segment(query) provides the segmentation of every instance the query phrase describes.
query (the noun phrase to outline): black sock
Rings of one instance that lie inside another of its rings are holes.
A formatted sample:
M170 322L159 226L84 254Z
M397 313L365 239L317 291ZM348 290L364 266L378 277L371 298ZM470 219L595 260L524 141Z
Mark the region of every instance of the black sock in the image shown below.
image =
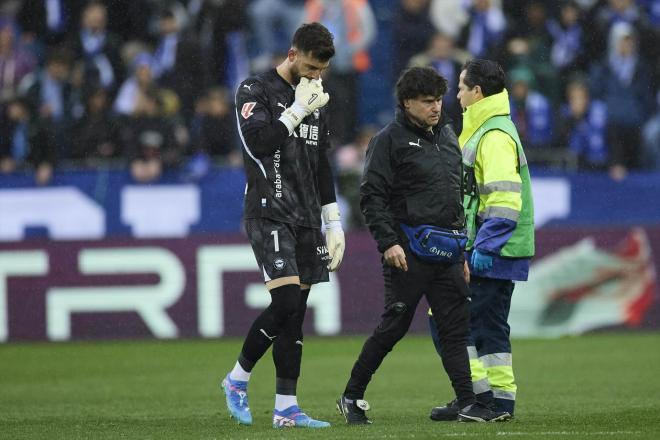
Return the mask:
M278 377L276 379L276 394L292 396L296 396L297 389L297 379L282 378Z
M275 340L279 338L284 331L285 327L289 326L291 319L296 313L298 309L300 300L300 289L298 285L289 284L270 290L271 298L271 303L257 318L253 323L244 342L241 353L239 357L239 363L244 370L250 372L254 366L265 353Z
M296 314L292 316L285 326L284 326L280 335L273 343L273 358L276 369L276 376L278 379L290 379L297 380L300 374L300 370L303 346L303 336L302 327L307 305L307 300L309 293L309 289L300 292L300 298L296 310Z

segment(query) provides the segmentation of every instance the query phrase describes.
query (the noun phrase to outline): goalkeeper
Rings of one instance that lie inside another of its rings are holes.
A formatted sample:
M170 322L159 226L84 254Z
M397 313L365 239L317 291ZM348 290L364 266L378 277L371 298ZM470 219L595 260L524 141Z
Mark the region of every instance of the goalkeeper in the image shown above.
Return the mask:
M329 280L328 272L339 269L344 251L344 240L331 170L326 153L329 142L325 107L329 99L323 88L320 77L335 52L332 35L322 24L304 24L296 31L287 58L273 70L247 79L240 84L236 96L236 106L240 137L244 148L244 163L247 179L244 208L246 230L260 270L271 298L271 303L256 319L249 330L236 364L222 382L230 415L241 424L250 425L252 421L247 395L247 387L253 367L272 345L276 376L276 390L273 427L327 428L329 423L311 418L298 407L296 392L303 346L302 326L311 285ZM321 218L325 229L325 242L321 230Z

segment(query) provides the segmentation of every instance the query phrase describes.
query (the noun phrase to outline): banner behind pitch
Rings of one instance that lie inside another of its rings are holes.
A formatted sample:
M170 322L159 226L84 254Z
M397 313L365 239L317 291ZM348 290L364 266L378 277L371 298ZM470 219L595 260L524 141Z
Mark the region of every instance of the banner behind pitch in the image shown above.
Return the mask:
M0 341L141 338L218 337L243 335L254 318L269 300L250 248L244 237L237 235L198 236L188 239L72 241L57 242L38 240L0 244ZM527 301L513 301L511 331L530 336L553 336L615 325L647 328L660 326L660 308L656 299L655 271L660 253L660 228L649 228L646 232L628 239L628 230L543 230L538 233L538 256L534 267L542 268L537 279L518 287L515 295ZM383 306L383 289L379 256L369 235L364 232L347 235L347 252L340 271L332 276L332 282L318 285L312 290L306 324L307 332L322 335L371 332L378 322ZM579 265L589 261L591 274L603 273L598 265L627 264L630 269L644 271L646 283L638 285L637 294L614 303L608 300L618 282L629 294L629 270L614 272L604 279L574 275L574 282L567 284L562 267L575 261L565 255L579 255ZM413 324L413 332L426 329L424 299ZM586 237L593 237L593 246L575 245ZM635 249L611 251L622 244Z

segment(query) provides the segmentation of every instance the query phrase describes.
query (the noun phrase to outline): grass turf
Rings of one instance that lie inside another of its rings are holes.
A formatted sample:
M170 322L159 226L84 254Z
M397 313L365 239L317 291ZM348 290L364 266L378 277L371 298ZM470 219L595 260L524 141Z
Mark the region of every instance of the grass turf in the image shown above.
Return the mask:
M273 403L274 371L269 353L255 369L250 386L250 403L254 418L254 426L239 426L228 418L223 397L218 388L219 379L232 367L240 348L240 340L196 341L158 341L0 345L0 439L42 438L47 439L107 439L128 438L151 439L192 439L361 438L470 438L511 437L516 439L561 438L660 439L660 334L602 334L546 341L528 340L514 341L514 363L519 390L516 419L508 423L486 424L465 424L429 421L430 407L450 401L453 394L429 338L422 336L408 336L394 349L375 376L365 397L371 402L373 426L348 427L333 407L365 338L306 338L298 401L309 414L334 424L327 430L275 430L270 427Z

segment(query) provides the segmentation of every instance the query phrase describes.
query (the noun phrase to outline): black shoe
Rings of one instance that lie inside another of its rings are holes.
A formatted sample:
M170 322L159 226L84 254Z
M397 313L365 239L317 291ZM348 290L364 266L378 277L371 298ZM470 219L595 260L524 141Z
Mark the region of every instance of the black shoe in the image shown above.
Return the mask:
M430 418L435 421L455 421L457 420L460 408L459 408L457 399L454 399L445 406L441 407L433 407L431 413Z
M369 403L367 401L359 399L353 400L349 399L342 395L336 402L336 406L341 415L343 416L347 424L371 424L372 422L366 417L365 412L370 409Z
M493 422L511 420L511 415L507 412L497 412L493 411L482 404L477 402L464 408L459 411L457 419L460 422Z

